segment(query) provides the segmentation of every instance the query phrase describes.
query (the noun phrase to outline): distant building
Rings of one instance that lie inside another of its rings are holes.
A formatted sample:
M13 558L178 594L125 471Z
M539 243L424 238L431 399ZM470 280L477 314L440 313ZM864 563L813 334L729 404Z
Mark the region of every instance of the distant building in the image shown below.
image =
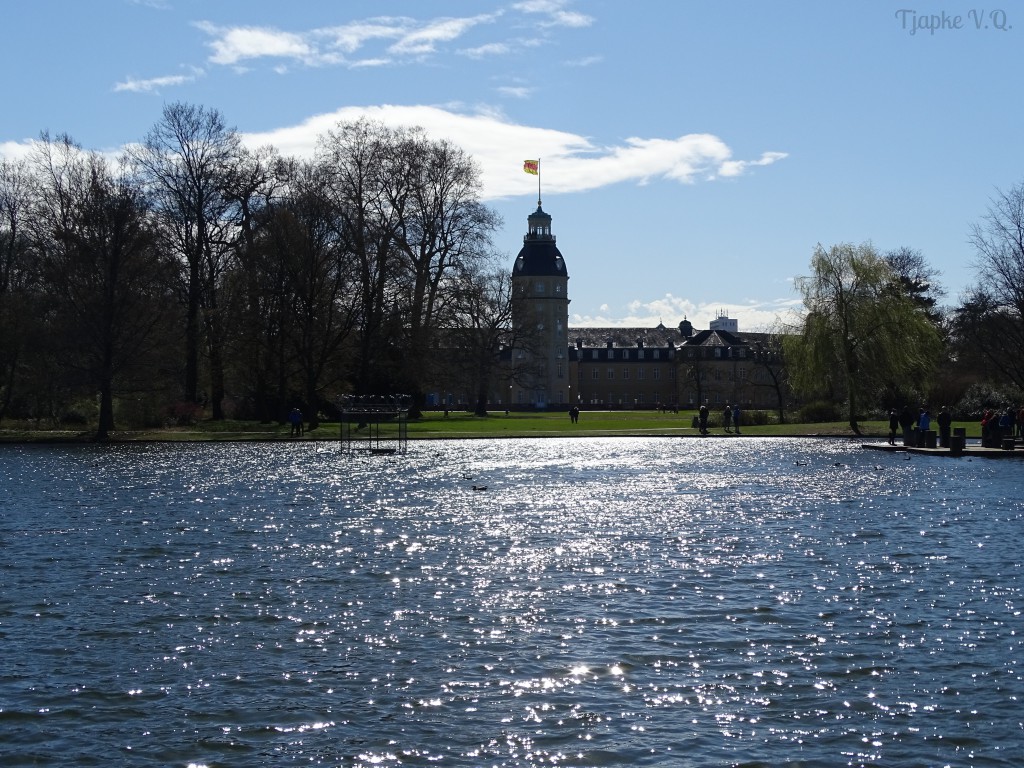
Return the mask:
M538 207L528 218L528 230L512 270L513 316L514 338L520 341L511 351L513 365L527 357L529 365L519 365L516 375L510 385L510 401L512 405L545 408L551 405L563 406L571 401L571 380L568 369L568 273L551 228L551 216L544 212L538 200Z
M744 409L778 409L780 397L789 398L780 381L781 361L776 340L770 334L750 333L740 335L737 320L720 311L707 330L695 331L686 318L672 329L660 324L654 328L569 328L568 270L551 228L551 217L539 206L528 218L528 229L512 269L514 343L503 351L503 377L491 385L490 408L564 409L573 405L600 409L651 408L692 409L704 404L711 408L737 403ZM451 404L469 405L473 394L455 388L446 400ZM426 402L438 402L438 395L430 394Z

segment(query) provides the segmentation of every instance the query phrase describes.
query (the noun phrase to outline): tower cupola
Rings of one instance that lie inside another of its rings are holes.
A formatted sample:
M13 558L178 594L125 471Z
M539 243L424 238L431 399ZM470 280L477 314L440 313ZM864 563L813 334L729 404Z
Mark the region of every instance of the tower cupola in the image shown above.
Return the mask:
M513 270L513 276L552 276L568 278L565 262L556 245L556 239L552 232L551 222L553 218L539 206L528 218L528 230L523 240L523 246L516 260Z

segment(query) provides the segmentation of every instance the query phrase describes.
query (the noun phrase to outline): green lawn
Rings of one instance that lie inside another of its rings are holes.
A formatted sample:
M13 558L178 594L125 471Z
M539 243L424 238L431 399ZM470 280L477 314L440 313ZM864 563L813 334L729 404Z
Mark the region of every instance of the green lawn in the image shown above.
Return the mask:
M452 412L446 417L441 412L427 412L422 419L408 422L408 438L413 439L533 437L605 436L698 436L697 430L692 427L694 412L664 413L649 411L582 411L578 424L572 424L566 413L534 413L497 411L486 417L479 417L463 412ZM220 441L289 439L289 425L233 421L215 422L204 421L190 427L137 431L120 431L112 434L112 441L160 440L165 441ZM822 436L855 437L846 422L829 423L740 426L745 436ZM0 442L80 442L91 438L92 432L85 430L38 430L22 427L0 429ZM327 422L305 435L306 439L339 439L339 424ZM866 421L860 423L862 437L885 437L888 433L887 421ZM958 422L953 426L968 427L968 437L979 437L980 426L973 422ZM396 425L382 425L381 438L395 435ZM722 429L712 427L710 435L724 435Z

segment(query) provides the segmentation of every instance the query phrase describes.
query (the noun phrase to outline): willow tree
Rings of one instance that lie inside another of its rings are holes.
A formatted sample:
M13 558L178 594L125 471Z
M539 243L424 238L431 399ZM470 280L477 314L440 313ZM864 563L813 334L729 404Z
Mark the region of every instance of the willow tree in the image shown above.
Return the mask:
M889 382L897 380L906 385L924 387L941 353L940 337L925 310L900 289L898 277L884 258L869 244L839 244L827 249L818 244L811 259L811 275L797 278L796 285L802 295L805 309L802 332L786 339L786 350L791 380L795 391L804 396L828 396L845 399L850 426L855 435L861 434L858 423L864 410Z

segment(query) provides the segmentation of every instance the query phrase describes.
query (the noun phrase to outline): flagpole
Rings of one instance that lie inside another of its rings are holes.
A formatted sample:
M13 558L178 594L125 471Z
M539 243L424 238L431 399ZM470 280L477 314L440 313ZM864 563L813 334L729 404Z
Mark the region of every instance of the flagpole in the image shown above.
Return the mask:
M538 208L541 208L541 187L540 164L540 159L538 156L537 164L538 186Z

